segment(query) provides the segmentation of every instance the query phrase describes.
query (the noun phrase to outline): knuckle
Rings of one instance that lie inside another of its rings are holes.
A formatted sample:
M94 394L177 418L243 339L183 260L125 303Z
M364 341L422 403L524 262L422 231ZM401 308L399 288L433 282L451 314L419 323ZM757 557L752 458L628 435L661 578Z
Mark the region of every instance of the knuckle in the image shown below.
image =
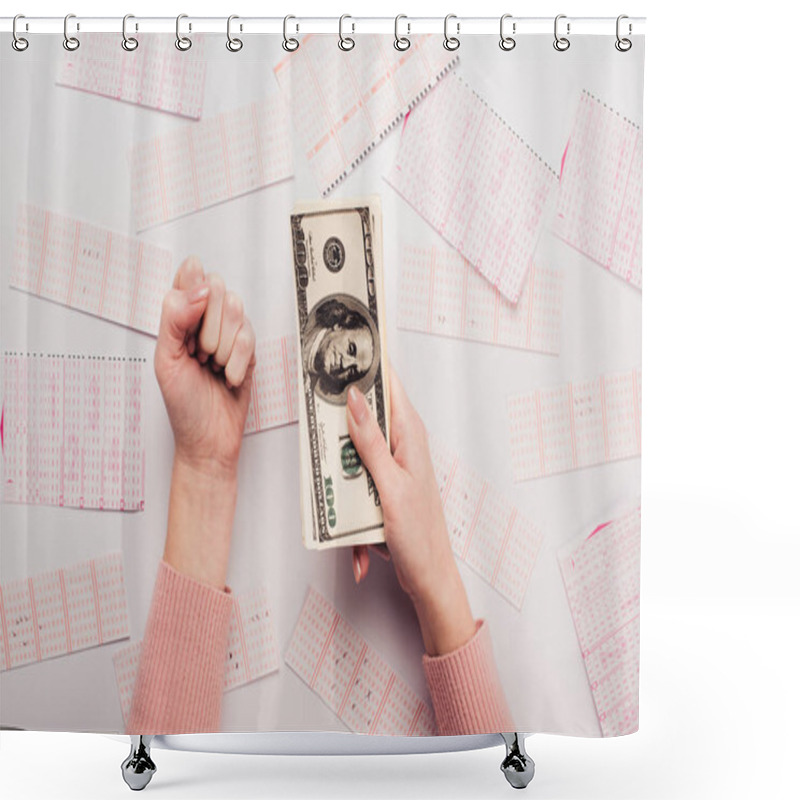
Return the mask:
M244 306L241 297L235 292L230 291L226 293L224 300L224 306L226 315L238 318L243 315Z
M249 325L244 325L239 331L237 335L237 340L244 351L247 351L255 345L255 335L252 329Z
M210 287L211 292L223 293L225 290L225 284L222 276L218 273L211 273L207 275L207 281Z
M203 272L202 264L199 257L197 255L191 254L184 262L183 267L185 274L191 275L194 274L202 274Z

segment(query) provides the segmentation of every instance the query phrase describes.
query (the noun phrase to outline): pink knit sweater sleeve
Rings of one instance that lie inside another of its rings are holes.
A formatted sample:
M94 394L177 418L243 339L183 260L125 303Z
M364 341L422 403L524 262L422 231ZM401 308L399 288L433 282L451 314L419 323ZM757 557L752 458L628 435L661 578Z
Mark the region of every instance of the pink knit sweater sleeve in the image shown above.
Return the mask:
M126 725L126 734L162 734L215 732L219 730L225 661L230 620L234 600L229 586L223 590L195 580L176 570L162 559L159 565L144 636L131 709Z
M512 732L516 730L499 677L494 657L488 625L483 618L476 621L476 631L468 641L456 650L440 656L423 655L422 660L427 683L432 698L439 735L463 735L470 734Z
M162 560L159 565L143 642L131 709L125 731L130 734L165 734L215 732L219 730L225 661L230 621L234 601L229 586L223 591L188 577ZM457 650L441 656L422 655L423 668L433 702L439 735L509 732L515 730L496 668L488 626L484 619L478 619L474 636Z

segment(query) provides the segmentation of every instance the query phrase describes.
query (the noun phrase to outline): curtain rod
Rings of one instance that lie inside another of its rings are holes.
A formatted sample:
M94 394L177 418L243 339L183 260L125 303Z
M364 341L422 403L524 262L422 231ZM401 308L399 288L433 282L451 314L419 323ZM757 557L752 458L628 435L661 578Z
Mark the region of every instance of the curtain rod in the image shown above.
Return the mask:
M560 14L559 27L565 31L568 24L570 34L614 35L616 31L617 17L571 17ZM232 29L237 33L282 35L284 30L284 17L242 17L235 18ZM393 34L395 30L395 17L361 17L348 15L343 24L345 33L380 33ZM339 17L316 17L292 16L288 28L293 34L324 33L338 34L340 26ZM501 19L497 17L452 17L449 30L458 35L498 33ZM514 35L554 33L554 17L511 17L507 18L505 23L507 32ZM69 19L70 32L122 32L122 17L88 17L74 16ZM176 17L133 17L128 20L128 33L176 33ZM398 23L401 34L443 34L445 17L422 17L408 16L400 19ZM226 17L181 16L181 31L188 33L226 33L228 22ZM18 19L17 33L56 33L64 31L64 17L25 17ZM624 20L625 35L644 34L646 17L630 17ZM1 17L0 32L12 32L13 17Z

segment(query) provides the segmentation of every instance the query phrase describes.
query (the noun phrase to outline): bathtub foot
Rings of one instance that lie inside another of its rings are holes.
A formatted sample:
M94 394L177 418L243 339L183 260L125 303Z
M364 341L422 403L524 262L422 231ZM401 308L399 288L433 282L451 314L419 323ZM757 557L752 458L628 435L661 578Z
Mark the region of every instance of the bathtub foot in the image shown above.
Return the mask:
M522 789L526 787L534 777L535 767L533 760L527 755L524 745L524 736L518 733L502 733L505 742L507 754L501 765L501 769L510 785L515 788Z
M121 765L123 779L132 790L137 791L144 789L149 783L156 770L156 766L150 756L150 744L153 737L149 735L131 735L131 750L129 755Z

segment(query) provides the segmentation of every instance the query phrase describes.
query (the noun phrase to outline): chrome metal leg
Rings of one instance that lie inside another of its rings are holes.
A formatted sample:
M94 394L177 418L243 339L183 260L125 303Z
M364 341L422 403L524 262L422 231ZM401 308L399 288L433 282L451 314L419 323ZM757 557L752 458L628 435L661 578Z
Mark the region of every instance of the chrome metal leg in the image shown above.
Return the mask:
M515 788L522 789L526 787L534 777L535 767L533 760L527 755L524 745L524 736L518 733L503 733L502 736L505 742L507 754L501 765L501 769L510 785Z
M156 770L156 766L150 756L150 744L153 737L149 735L131 735L131 750L129 756L122 762L121 767L123 778L127 784L132 790L137 791L144 789L149 783Z

